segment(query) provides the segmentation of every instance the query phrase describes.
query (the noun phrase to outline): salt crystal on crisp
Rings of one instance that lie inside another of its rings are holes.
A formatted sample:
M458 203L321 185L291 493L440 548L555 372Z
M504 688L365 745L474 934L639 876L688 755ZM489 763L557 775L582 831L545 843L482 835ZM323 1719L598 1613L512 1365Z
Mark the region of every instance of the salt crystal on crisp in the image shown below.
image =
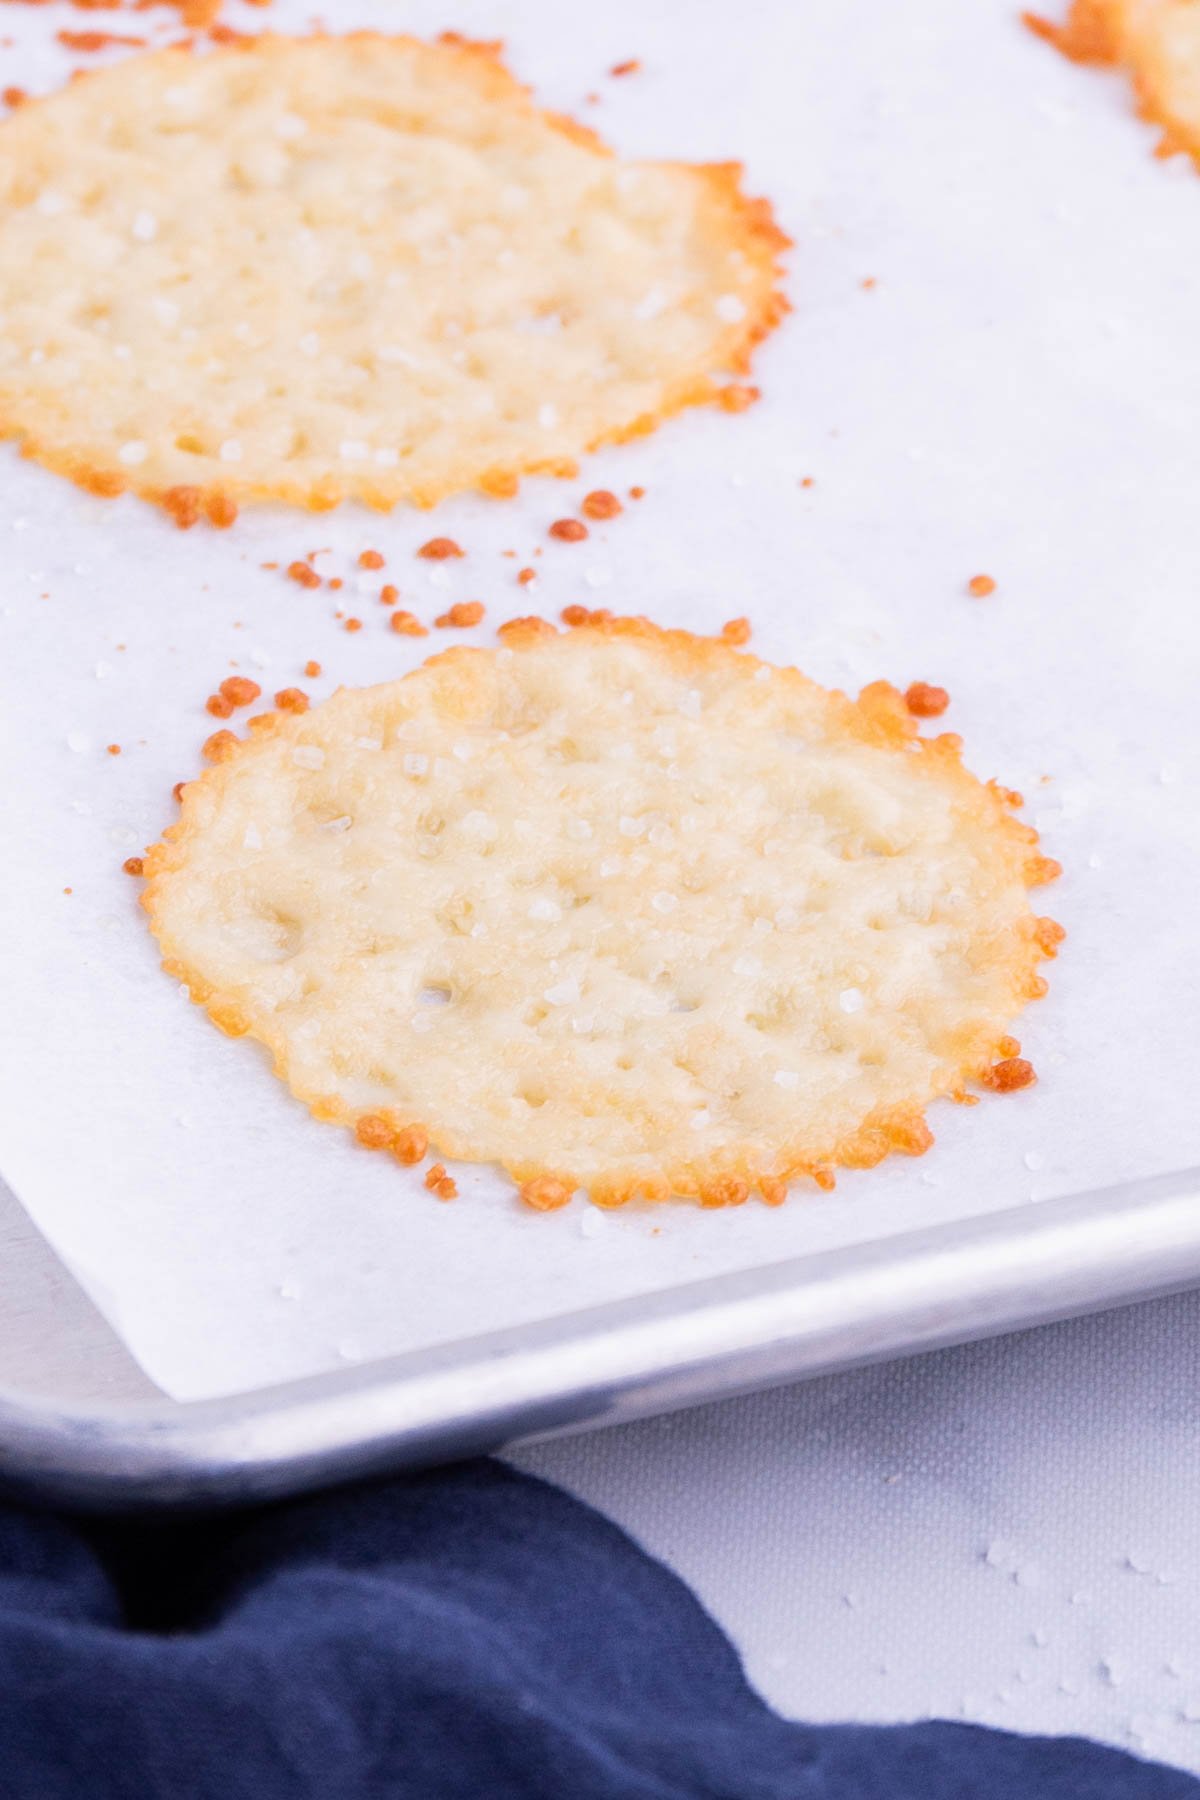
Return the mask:
M744 303L737 295L731 294L720 295L715 303L714 309L719 319L727 323L738 323L746 316L746 307Z
M774 1079L775 1084L786 1090L795 1090L799 1085L800 1077L797 1071L781 1069L775 1072Z
M850 987L839 992L839 1007L845 1014L853 1014L861 1011L864 1005L864 996L858 988Z
M146 209L141 209L136 213L132 223L131 229L133 237L140 242L148 243L154 241L158 232L158 221L154 213Z
M678 907L678 899L675 894L664 890L656 893L652 898L651 904L655 910L661 914L667 914L673 912Z
M555 1006L569 1005L578 1001L581 997L577 981L572 977L545 990L542 997L549 1004Z
M250 850L260 850L263 846L263 840L260 832L256 825L252 823L247 826L243 835L243 848Z
M148 449L145 443L137 440L130 440L121 446L118 452L118 461L127 466L133 466L141 464L147 459Z
M669 297L662 287L657 285L649 289L646 293L635 305L633 309L634 317L640 320L648 321L658 317L668 304Z
M239 440L231 438L223 441L220 445L218 453L220 460L229 463L239 462L242 458L242 446Z
M291 760L295 765L310 770L318 770L324 766L325 760L325 752L319 746L308 744L302 744L294 747L291 753Z
M403 757L403 771L410 776L419 776L427 773L429 765L429 758L422 753L410 752Z
M555 922L562 918L562 910L558 903L547 897L539 896L532 901L528 909L527 916L532 920L548 922Z

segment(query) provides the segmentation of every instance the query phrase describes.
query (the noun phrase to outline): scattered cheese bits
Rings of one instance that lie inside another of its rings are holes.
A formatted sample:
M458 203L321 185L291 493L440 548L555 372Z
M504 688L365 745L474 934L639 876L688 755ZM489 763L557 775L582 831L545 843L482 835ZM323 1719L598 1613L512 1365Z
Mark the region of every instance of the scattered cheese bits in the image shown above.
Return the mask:
M996 582L991 576L984 574L979 574L972 577L967 584L968 592L972 597L981 598L990 596L996 589Z
M603 521L613 518L622 512L621 501L608 490L594 490L584 497L580 509L587 518L594 521Z
M939 716L946 711L949 704L950 696L944 688L918 681L911 684L905 692L905 702L911 714L919 718L930 718Z
M469 628L478 624L484 618L485 608L480 601L457 603L449 608L447 612L437 617L434 623L441 628Z
M219 692L233 707L238 708L251 704L261 696L261 686L251 679L241 676L226 677L220 684Z
M390 617L390 628L398 634L417 637L428 635L428 628L421 623L414 614L409 611L401 609L393 613Z
M408 1163L426 1154L502 1164L532 1208L555 1211L579 1188L603 1205L689 1194L708 1207L742 1204L754 1190L775 1205L797 1177L830 1186L837 1163L858 1167L929 1146L925 1106L974 1082L1007 1093L1033 1081L1010 1026L1027 1000L1045 989L1037 965L1057 948L1061 930L1031 912L1028 889L1048 871L1005 794L964 770L955 739L924 739L898 691L878 682L854 701L714 640L609 618L564 632L537 620L510 624L500 649L450 649L396 682L340 692L310 712L279 707L245 743L219 732L206 753L218 765L184 788L180 820L148 855L146 905L168 966L215 1014L265 1043L286 1083L319 1114Z

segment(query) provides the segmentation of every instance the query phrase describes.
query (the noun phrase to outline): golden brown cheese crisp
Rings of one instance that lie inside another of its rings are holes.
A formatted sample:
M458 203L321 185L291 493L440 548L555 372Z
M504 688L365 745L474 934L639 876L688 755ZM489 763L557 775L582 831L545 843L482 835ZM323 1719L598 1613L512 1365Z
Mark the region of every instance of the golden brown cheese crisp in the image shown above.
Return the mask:
M360 33L345 37L259 37L199 56L176 49L132 57L21 107L0 128L0 434L18 437L26 454L102 495L129 489L168 508L179 524L229 524L244 503L276 499L318 510L351 498L385 510L401 500L426 508L462 488L511 495L522 472L573 474L584 451L646 433L684 406L723 400L734 410L751 390L724 380L747 369L752 348L783 314L777 255L786 242L767 205L742 194L738 164L623 163L586 129L538 108L487 46Z
M1158 152L1164 155L1185 151L1200 163L1200 4L1195 0L1075 0L1063 26L1027 13L1029 26L1075 61L1126 68L1132 75L1140 116L1164 128Z
M834 1165L871 1166L893 1149L918 1154L932 1142L923 1111L937 1095L965 1099L968 1082L1012 1089L1033 1079L1008 1026L1045 984L1036 969L1063 933L1031 910L1028 889L1058 873L1012 810L1020 797L966 772L955 736L922 739L900 693L878 682L853 700L714 640L608 618L563 634L539 619L516 622L497 649L455 648L381 687L342 690L307 714L278 715L183 791L182 816L147 857L145 902L168 969L226 1032L264 1042L279 1074L318 1117L348 1124L368 1147L502 1164L534 1207L555 1208L581 1187L602 1206L678 1193L714 1205L742 1202L753 1188L774 1203L800 1175L831 1186Z

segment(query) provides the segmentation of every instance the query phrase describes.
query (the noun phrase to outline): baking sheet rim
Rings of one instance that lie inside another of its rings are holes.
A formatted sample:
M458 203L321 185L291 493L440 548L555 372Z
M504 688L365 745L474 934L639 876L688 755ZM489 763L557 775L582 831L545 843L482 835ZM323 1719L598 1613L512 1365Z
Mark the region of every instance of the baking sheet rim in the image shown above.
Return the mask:
M1200 1168L1191 1168L774 1263L286 1383L214 1399L61 1405L0 1391L0 1487L82 1509L258 1502L387 1469L414 1468L576 1430L617 1424L819 1374L986 1337L1176 1291L1200 1281Z

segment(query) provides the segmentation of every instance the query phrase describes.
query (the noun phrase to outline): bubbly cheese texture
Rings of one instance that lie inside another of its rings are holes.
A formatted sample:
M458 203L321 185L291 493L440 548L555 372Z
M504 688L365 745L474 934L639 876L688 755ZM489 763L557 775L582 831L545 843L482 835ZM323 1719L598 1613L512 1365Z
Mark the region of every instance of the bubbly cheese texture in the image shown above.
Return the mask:
M1134 79L1141 115L1163 127L1162 153L1185 152L1200 162L1200 9L1193 0L1074 0L1064 25L1057 26L1030 15L1031 26L1077 61L1126 67Z
M752 390L721 385L782 313L776 255L785 242L766 205L741 194L737 164L621 163L584 128L538 109L487 47L362 33L338 38L262 37L200 56L172 50L131 57L20 108L0 126L0 434L20 436L26 453L102 494L130 489L167 505L180 523L229 523L242 503L271 498L320 509L352 497L382 509L402 500L425 506L468 486L510 494L523 470L571 474L584 450L644 432L683 406L717 399L738 407Z
M715 1204L744 1199L752 1186L776 1201L791 1178L927 1147L923 1108L1012 1053L1006 1027L1027 999L1045 988L1035 967L1061 934L1031 912L1027 888L1055 872L1010 810L1015 798L964 771L955 738L921 739L896 690L879 682L854 701L719 643L629 620L592 623L565 635L536 620L503 631L501 649L453 648L396 682L340 692L305 715L275 715L228 759L185 787L181 818L148 857L146 903L168 967L227 1031L261 1039L288 1085L322 1118L342 1120L379 1148L413 1126L443 1155L503 1164L537 1204L553 1205L580 1186L602 1205L682 1193Z

